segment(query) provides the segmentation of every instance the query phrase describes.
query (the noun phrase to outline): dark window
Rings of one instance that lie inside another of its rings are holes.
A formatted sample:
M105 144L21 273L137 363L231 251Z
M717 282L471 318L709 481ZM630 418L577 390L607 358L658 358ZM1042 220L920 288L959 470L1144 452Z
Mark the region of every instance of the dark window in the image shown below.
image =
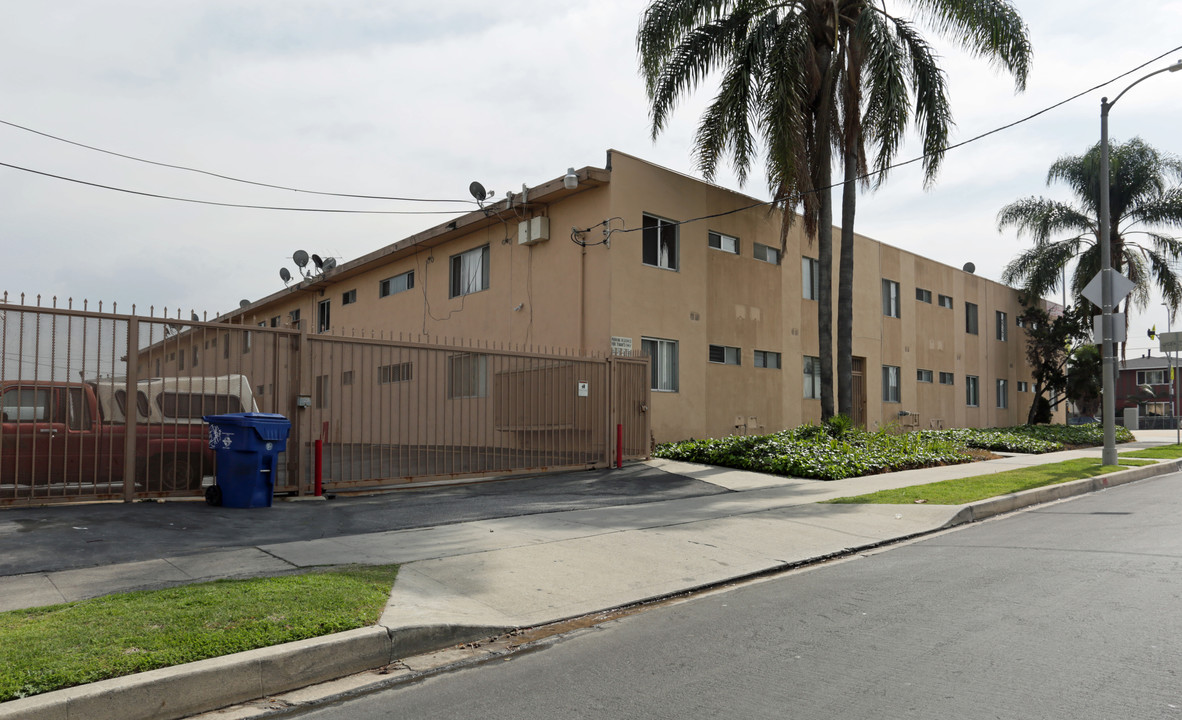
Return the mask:
M381 281L379 284L379 297L385 297L405 291L414 288L414 271L412 270Z
M772 351L766 351L754 350L754 366L760 368L777 369L781 369L781 353Z
M378 380L379 384L384 384L409 381L413 378L413 365L410 361L402 363L379 366L378 371Z
M331 313L330 300L323 300L318 303L318 313L317 332L322 333L327 332L331 327Z
M347 305L356 302L356 290L355 289L344 292L342 296L342 305Z
M708 232L708 241L709 247L733 254L739 254L739 242L737 238L725 234L714 232Z
M642 260L644 264L666 269L677 270L679 266L678 257L678 237L679 227L672 221L648 215L643 215L643 255Z
M753 243L753 255L755 259L773 264L779 264L780 260L780 250L775 248L758 243Z
M488 356L481 354L461 354L448 357L448 399L471 398L479 398L488 396Z
M741 365L741 352L740 348L728 346L708 345L708 356L709 362L736 365Z
M978 334L978 307L976 304L966 302L966 333L975 335Z
M489 279L490 263L489 246L485 245L450 257L451 278L450 289L450 297L458 297L489 289Z

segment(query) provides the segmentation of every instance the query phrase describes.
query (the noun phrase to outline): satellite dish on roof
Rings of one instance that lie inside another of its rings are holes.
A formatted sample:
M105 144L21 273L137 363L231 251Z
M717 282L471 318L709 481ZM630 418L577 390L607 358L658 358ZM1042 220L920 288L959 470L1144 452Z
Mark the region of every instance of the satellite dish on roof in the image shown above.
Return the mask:
M281 279L287 284L292 278L290 271L285 267L281 267L279 272Z
M327 271L332 269L336 267L337 263L336 259L332 257L328 257L323 260L323 270Z
M307 265L309 258L308 253L302 250L296 250L292 257L293 260L298 267L303 268Z
M193 311L191 311L191 321L198 322L200 322L200 317Z
M242 299L239 303L239 308L245 308L251 304L248 299ZM281 277L286 270L284 267L281 271Z
M963 267L963 271L971 274L975 272L976 268L974 262L966 262Z
M311 258L315 266L319 269L323 269L324 263L321 257L317 254L312 254Z
M483 185L477 181L473 181L469 186L469 190L472 196L478 201L482 201L487 198L487 193Z

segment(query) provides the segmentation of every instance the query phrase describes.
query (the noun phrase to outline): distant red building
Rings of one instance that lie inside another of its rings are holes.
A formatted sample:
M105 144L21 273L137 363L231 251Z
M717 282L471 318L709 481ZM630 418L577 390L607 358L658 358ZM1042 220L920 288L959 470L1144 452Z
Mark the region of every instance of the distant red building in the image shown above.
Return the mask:
M1132 359L1118 365L1116 388L1116 415L1118 419L1122 417L1125 408L1137 407L1141 417L1169 417L1177 415L1171 385L1170 358L1165 356L1152 356Z

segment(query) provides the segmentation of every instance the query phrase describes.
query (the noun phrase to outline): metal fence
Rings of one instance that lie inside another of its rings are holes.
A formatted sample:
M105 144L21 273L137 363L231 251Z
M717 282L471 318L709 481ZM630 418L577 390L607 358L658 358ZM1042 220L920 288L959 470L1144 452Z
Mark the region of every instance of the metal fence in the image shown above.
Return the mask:
M292 421L292 431L275 479L277 492L310 494L318 464L328 492L446 478L610 465L619 453L630 460L649 456L648 359L625 357L586 357L554 352L522 352L519 348L387 338L310 334L297 327L247 326L208 319L135 314L111 309L33 304L3 295L0 310L0 505L198 495L214 481L216 457L207 448L208 427L200 419L205 415L255 410L282 414Z

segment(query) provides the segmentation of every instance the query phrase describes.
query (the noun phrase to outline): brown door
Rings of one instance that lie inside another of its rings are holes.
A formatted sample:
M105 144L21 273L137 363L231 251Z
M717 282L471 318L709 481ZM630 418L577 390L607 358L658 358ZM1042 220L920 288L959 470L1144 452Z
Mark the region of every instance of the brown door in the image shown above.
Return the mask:
M865 372L865 358L855 356L852 360L852 419L856 427L866 428L866 395Z

